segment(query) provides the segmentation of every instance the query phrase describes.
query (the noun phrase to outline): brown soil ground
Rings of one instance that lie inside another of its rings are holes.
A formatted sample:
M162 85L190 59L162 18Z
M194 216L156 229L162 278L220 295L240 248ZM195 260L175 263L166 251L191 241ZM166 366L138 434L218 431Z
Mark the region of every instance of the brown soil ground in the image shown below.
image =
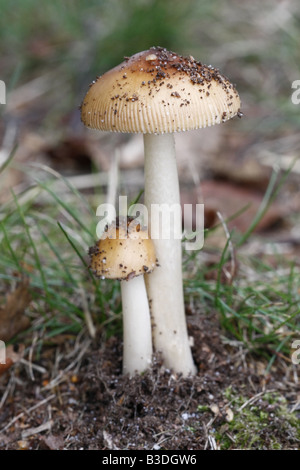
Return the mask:
M196 450L226 448L235 449L242 445L236 429L245 434L248 424L242 425L242 418L247 419L243 413L247 410L258 410L264 421L253 442L247 437L244 446L253 449L270 449L276 446L282 449L295 449L299 447L299 434L283 414L277 412L278 404L265 398L275 392L285 399L288 407L297 402L297 390L292 369L279 359L267 375L261 361L245 354L241 347L226 345L217 319L212 313L211 317L189 316L189 329L195 340L193 354L199 371L195 377L184 378L162 369L160 359L156 358L153 368L143 375L131 379L121 375L122 347L118 339L90 341L84 334L76 339L65 337L62 343L43 347L40 357L31 367L29 362L18 362L0 380L0 394L4 403L0 415L0 449L77 449ZM234 402L233 396L242 396L247 399L239 410ZM293 413L296 419L299 414L297 409Z

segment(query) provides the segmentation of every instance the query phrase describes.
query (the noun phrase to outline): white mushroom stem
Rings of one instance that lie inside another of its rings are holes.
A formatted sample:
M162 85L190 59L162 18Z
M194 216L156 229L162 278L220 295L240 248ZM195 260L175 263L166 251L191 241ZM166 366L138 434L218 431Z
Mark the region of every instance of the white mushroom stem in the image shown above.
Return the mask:
M181 241L178 237L178 233L182 233L182 217L177 218L176 225L172 225L172 210L170 220L164 220L164 227L167 233L167 223L170 234L169 239L163 239L162 226L157 218L153 218L153 205L168 204L171 210L177 204L180 208L180 193L175 151L174 134L144 134L145 160L145 204L148 210L151 230L151 237L155 246L156 254L160 266L147 276L146 282L153 326L153 337L155 349L161 352L166 366L185 375L194 374L196 370L192 356L187 332L183 294Z
M152 342L151 325L149 308L146 289L145 287L144 276L140 275L127 281L125 280L121 281L121 289L123 313L123 374L128 374L132 376L137 373L141 373L150 367L152 359Z

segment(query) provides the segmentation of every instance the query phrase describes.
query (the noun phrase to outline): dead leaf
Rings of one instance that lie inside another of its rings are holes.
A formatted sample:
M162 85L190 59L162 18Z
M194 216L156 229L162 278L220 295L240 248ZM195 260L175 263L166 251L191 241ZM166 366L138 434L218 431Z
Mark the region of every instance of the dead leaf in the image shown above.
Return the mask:
M13 363L12 359L8 358L7 357L5 364L0 364L0 376L4 374L13 364Z
M30 445L29 441L24 440L20 440L18 441L17 441L19 448L19 450L29 450L30 446Z
M264 195L255 189L251 189L243 186L230 183L215 181L205 181L202 185L202 190L204 202L208 209L221 212L224 218L230 217L242 210L243 208L247 208L241 214L235 217L232 221L228 222L229 229L234 228L242 232L246 231L255 217L262 202ZM254 231L260 231L269 229L276 223L282 221L283 215L283 210L278 204L273 203L261 219Z
M8 370L23 357L23 354L25 349L24 345L18 345L17 347L14 345L7 345L5 348L5 364L1 363L0 366L0 376L2 375Z
M56 436L55 436L51 434L49 436L41 438L47 448L50 450L59 450L63 449L64 445L64 439L62 435Z
M82 172L89 173L91 169L92 162L90 153L86 141L83 137L70 136L54 144L50 145L46 148L45 152L50 161L50 166L55 169L64 173Z
M7 342L17 334L30 326L30 320L24 314L25 310L28 306L31 300L31 296L29 292L29 282L27 279L26 281L22 281L15 291L7 295L6 304L0 308L0 337L2 341Z
M220 410L217 404L213 404L209 406L211 407L210 408L214 415L216 415L216 416L220 414Z
M103 433L103 438L106 445L109 450L119 450L119 448L115 445L113 437L110 434L104 430Z
M265 191L268 185L271 174L271 170L263 165L255 159L249 158L241 160L228 157L227 154L222 157L214 160L211 170L215 176L229 181L238 184L246 185L252 188L257 188Z

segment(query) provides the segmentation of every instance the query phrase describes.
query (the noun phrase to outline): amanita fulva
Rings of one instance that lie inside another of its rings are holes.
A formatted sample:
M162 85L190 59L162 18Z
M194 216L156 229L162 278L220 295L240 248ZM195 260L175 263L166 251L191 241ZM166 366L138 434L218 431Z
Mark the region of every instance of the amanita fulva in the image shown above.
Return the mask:
M145 229L132 218L120 217L109 225L96 245L90 248L89 252L91 259L90 267L95 274L102 278L121 280L121 288L123 319L123 373L131 375L145 371L151 365L152 355L152 337L149 307L144 280L144 275L153 271L157 263L154 246Z
M240 99L234 86L217 69L204 65L190 56L186 58L160 47L154 47L124 60L121 64L96 79L92 84L83 101L81 108L81 117L84 124L89 127L107 131L144 134L145 168L145 202L150 215L152 205L168 204L170 208L180 204L179 184L175 151L174 133L201 128L226 121L240 113ZM196 373L191 353L186 326L182 279L182 263L181 240L172 235L181 230L181 218L176 221L177 225L170 225L170 239L163 239L161 225L150 217L151 236L153 240L160 265L147 279L148 296L151 301L151 312L153 323L153 333L155 349L161 351L166 366L185 375Z

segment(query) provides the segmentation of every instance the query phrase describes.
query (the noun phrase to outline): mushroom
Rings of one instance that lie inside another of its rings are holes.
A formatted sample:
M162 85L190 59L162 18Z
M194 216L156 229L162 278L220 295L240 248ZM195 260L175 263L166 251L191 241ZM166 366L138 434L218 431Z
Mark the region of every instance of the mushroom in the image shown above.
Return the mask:
M148 236L148 231L132 218L121 217L107 226L99 241L88 250L91 258L90 267L97 277L109 279L117 279L121 281L121 290L123 317L123 374L133 375L142 372L150 367L152 358L152 341L151 324L148 300L144 280L144 275L153 271L157 262L153 242Z
M166 366L185 375L196 373L191 351L186 326L182 279L182 263L181 240L173 234L181 233L181 218L178 216L171 228L171 220L165 220L164 230L169 223L169 239L165 239L158 218L153 218L153 210L168 205L170 211L180 204L179 184L175 152L174 133L201 128L226 121L236 115L240 115L240 99L234 86L217 69L202 64L191 56L184 57L160 47L154 47L149 50L137 53L100 77L93 82L83 101L81 108L81 119L86 126L100 130L144 134L145 170L145 201L150 217L149 226L161 268L153 272L147 279L148 296L151 300L151 311L154 327L153 335L155 348L161 351Z

